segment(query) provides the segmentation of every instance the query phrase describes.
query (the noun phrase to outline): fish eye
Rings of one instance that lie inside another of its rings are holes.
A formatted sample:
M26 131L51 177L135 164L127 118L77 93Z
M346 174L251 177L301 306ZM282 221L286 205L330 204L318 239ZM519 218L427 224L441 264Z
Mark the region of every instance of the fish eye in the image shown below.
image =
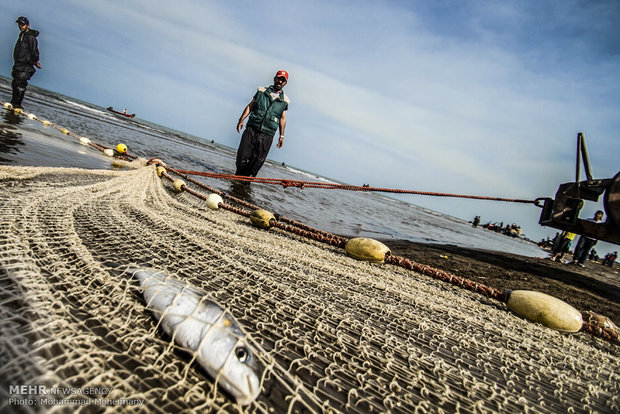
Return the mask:
M250 358L250 353L248 349L244 347L239 347L235 349L235 354L238 360L243 363L248 361Z

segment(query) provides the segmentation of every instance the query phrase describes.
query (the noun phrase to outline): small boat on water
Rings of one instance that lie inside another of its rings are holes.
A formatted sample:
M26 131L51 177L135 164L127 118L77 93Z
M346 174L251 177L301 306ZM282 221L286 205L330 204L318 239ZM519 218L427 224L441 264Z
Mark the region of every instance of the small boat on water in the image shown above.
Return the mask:
M125 109L125 111L119 111L115 110L113 107L109 107L106 109L116 114L130 118L134 118L135 116L135 114L128 114Z

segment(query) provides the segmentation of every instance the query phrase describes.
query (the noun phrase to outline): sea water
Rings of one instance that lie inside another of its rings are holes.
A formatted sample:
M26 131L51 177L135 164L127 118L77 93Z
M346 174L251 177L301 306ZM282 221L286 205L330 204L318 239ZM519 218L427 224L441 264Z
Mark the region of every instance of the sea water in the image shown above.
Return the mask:
M532 243L471 226L467 221L446 215L377 193L319 189L284 188L280 185L261 184L239 185L227 180L196 177L195 178L214 188L233 194L273 212L322 230L349 237L361 236L384 239L397 239L440 244L450 244L489 250L496 250L528 256L543 256L544 252ZM147 159L157 157L175 169L234 174L236 149L136 118L131 119L118 116L101 107L30 85L24 103L26 112L35 114L40 120L48 120L94 142L110 147L123 143L127 145L130 153ZM9 165L72 167L95 169L112 169L110 159L91 147L80 145L74 137L64 134L50 126L3 110L0 122L0 164ZM335 181L291 166L279 164L268 160L259 173L259 177L309 181ZM0 76L0 101L7 102L11 98L10 80Z

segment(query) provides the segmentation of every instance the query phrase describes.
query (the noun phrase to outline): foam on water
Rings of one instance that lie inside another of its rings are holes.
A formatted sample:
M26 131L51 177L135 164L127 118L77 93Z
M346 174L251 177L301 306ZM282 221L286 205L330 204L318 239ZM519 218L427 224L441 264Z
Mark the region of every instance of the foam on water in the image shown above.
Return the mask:
M69 100L64 100L65 103L78 109L89 112L95 114L103 115L107 115L109 114L104 111L99 109L92 108L88 106Z

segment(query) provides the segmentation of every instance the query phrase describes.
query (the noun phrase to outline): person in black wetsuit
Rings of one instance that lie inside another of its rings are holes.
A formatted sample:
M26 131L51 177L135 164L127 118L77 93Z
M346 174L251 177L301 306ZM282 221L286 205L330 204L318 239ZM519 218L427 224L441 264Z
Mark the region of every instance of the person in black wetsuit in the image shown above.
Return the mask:
M29 80L35 73L35 66L40 69L38 44L37 37L40 33L36 30L30 29L30 23L26 17L20 16L16 21L19 27L20 33L14 48L14 64L12 70L12 94L11 105L16 109L22 108L22 103Z

